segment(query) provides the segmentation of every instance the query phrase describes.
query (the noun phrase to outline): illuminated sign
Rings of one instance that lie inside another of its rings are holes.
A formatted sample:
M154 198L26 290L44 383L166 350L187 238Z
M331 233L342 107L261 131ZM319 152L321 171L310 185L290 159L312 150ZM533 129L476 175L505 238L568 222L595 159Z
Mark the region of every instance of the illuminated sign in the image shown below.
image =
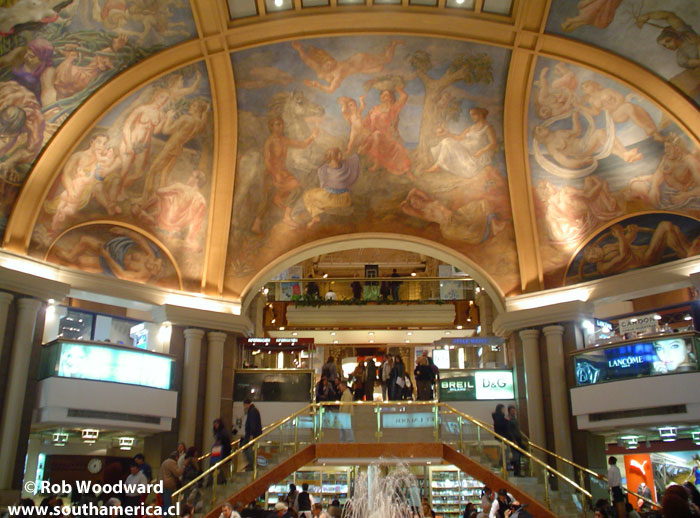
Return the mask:
M435 427L435 414L431 412L425 412L407 413L401 412L399 413L382 413L382 426L385 428L418 428Z
M652 314L643 315L619 320L619 328L620 334L623 334L631 332L644 333L653 333L658 331L658 322L655 318L656 314L652 313Z
M590 348L574 355L574 367L577 385L588 385L606 381L611 381L646 376L699 370L693 336L677 336L669 335L653 340L648 340L630 343L613 347L599 348Z
M498 346L505 344L505 339L500 337L492 336L486 336L484 337L466 337L442 338L433 342L433 346L456 345L481 346L495 345Z
M450 370L442 373L439 385L440 401L463 401L486 400L514 400L514 385L512 372L507 370Z
M172 369L173 359L168 357L139 351L98 345L67 343L63 342L59 344L58 365L53 368L56 376L63 377L122 383L169 390L171 386Z
M313 347L314 343L314 338L289 338L249 338L239 339L239 343L248 349L270 351L295 351L304 350Z
M440 369L450 369L450 351L442 349L434 349L432 353L432 358L435 365Z
M476 400L485 400L514 399L513 376L511 371L475 371Z

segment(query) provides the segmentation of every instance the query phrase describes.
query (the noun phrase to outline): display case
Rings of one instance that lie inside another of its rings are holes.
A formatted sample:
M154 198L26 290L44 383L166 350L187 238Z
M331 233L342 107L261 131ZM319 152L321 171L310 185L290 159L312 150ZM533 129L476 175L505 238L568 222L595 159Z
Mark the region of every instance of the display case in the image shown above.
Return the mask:
M266 497L266 502L269 508L286 496L289 490L289 484L294 483L300 492L303 483L307 483L309 487L308 491L314 502L319 502L326 508L336 499L340 501L342 507L347 500L349 490L351 467L340 466L342 467L326 467L304 468L292 474L282 481L269 487Z
M479 505L481 492L485 485L453 467L430 467L430 499L433 510L437 515L447 518L456 518L462 514L467 503L471 502Z

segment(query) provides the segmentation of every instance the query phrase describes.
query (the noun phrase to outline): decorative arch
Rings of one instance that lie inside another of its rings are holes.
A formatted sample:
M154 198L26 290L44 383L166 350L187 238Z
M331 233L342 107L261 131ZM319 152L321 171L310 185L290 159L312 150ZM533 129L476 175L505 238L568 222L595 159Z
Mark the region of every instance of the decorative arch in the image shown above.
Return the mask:
M337 236L308 243L286 253L264 267L249 281L242 293L242 313L246 311L259 289L263 287L266 281L276 274L293 265L317 255L360 248L384 248L401 250L423 254L433 257L469 273L490 296L498 314L505 310L504 297L494 280L475 263L463 255L454 250L433 241L411 236L380 233L362 233L341 236Z

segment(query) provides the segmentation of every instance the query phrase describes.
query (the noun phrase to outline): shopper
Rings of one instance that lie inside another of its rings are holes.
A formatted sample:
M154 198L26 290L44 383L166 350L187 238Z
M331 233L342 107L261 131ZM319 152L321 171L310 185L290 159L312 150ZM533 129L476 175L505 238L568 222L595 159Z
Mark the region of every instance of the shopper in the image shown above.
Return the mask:
M286 502L289 508L293 509L298 512L298 507L297 498L299 494L297 487L294 483L289 483L289 491L286 497Z
M509 509L505 511L505 518L533 518L532 514L530 514L520 502L515 499L510 505Z
M354 442L354 435L352 427L352 421L353 407L352 405L353 397L345 381L340 382L341 391L340 402L346 405L341 404L340 413L347 416L348 428L341 420L340 437L340 442Z
M245 430L243 441L245 445L255 438L262 434L262 426L260 413L250 399L246 399L244 402L244 407L246 415ZM247 471L252 471L255 463L253 447L248 447L245 451L245 455L248 461Z
M620 471L616 464L617 464L617 458L611 456L608 461L609 467L607 475L608 483L608 487L610 491L613 504L617 512L619 518L626 516L625 507L625 499L622 488L622 480Z
M485 486L482 492L481 499L481 511L478 518L484 518L488 517L494 498L493 490L487 486Z
M180 476L182 475L182 471L178 469L177 462L178 455L177 451L173 451L161 464L159 472L159 476L163 483L163 492L162 496L163 500L163 514L169 512L172 505L172 493L180 487Z
M299 493L297 500L298 504L298 508L299 518L311 518L312 514L311 512L312 508L312 501L311 497L308 492L308 484L303 482L302 487L302 492Z
M222 505L222 510L219 516L219 518L233 518L233 506L228 502L224 502Z
M326 376L322 376L316 385L315 392L315 399L316 403L325 402L330 400L329 395L330 395L330 391L328 383Z
M137 507L141 502L141 496L145 491L145 487L148 482L145 476L136 463L132 463L129 467L130 473L125 482L126 487L131 490L125 492L122 496L122 500L124 507ZM136 514L132 514L132 516L140 516Z
M182 470L184 466L184 463L187 449L184 442L180 442L177 444L178 460L177 458L178 468Z
M684 488L678 485L672 485L667 487L661 503L662 511L663 518L693 518L689 501L688 496Z
M365 394L365 401L374 401L374 387L376 382L377 376L377 368L373 358L369 357L370 358L366 361L364 386Z
M400 287L402 283L401 281L392 280L390 282L391 296L394 301L399 301L399 293ZM390 277L396 278L401 277L394 268Z
M333 356L329 356L325 364L323 365L321 373L329 382L333 382L334 380L339 378L338 371L335 361Z
M352 374L353 384L353 399L357 401L361 401L364 396L364 386L363 381L364 377L364 365L359 361Z
M135 455L133 459L139 468L143 473L149 483L153 478L152 474L152 470L149 464L145 463L145 459L144 454L140 453Z
M321 503L315 503L312 507L312 516L315 518L329 518L329 516L326 511L323 510L322 505Z
M330 518L341 518L342 514L342 509L341 511L340 503L338 499L334 499L331 503L332 504L328 507L327 512Z
M403 397L403 390L406 384L405 381L405 369L401 356L397 355L394 358L394 362L392 370L390 387L391 385L392 394L390 397L391 400L401 400Z
M489 514L489 518L505 518L505 513L509 508L512 501L511 497L508 494L506 489L503 488L498 491L498 496L491 506Z
M387 355L382 365L381 371L382 387L382 396L384 401L389 401L391 393L390 388L390 383L393 365L393 361L392 357Z
M199 464L197 451L194 447L190 447L186 452L182 475L181 479L184 486L191 482L201 474L201 470ZM197 487L191 487L183 496L184 501L190 504L195 508L201 496Z
M351 284L350 286L353 293L353 300L358 301L362 299L362 295L363 289L362 285L358 280L354 280Z
M522 434L520 430L516 412L516 407L513 405L509 405L507 417L506 416L508 433L512 442L516 443L519 447L524 449L524 445L522 439ZM521 477L521 452L511 447L511 463L515 477Z
M416 367L414 370L414 374L417 387L417 399L420 401L429 401L433 399L433 388L432 388L434 377L433 372L425 357L421 356L416 361Z

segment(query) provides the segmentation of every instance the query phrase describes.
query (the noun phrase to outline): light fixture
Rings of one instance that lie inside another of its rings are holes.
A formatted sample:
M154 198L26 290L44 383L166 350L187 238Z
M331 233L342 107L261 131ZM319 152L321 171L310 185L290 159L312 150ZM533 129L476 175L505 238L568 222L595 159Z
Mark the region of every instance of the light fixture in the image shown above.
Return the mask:
M328 278L328 273L324 273L323 276L324 279ZM282 5L282 3L280 0L279 5L275 2L278 7Z
M592 333L595 331L595 327L593 323L589 320L583 320L581 324L582 326L587 332Z
M83 429L81 433L82 433L82 438L85 443L90 444L94 444L97 440L99 436L99 429Z
M266 295L269 293L269 289L268 288L264 288L263 290L263 294Z
M656 314L653 316L654 320L661 320L661 315L657 314Z
M632 323L635 323L639 320L635 317L634 317L630 319L631 324Z
M410 332L407 332L407 336L412 336L412 332L408 331Z
M406 343L410 343L410 340L406 339L405 342Z
M279 329L280 331L284 331L285 329L285 327L284 326L280 326Z
M417 273L415 272L411 272L411 277L416 277L417 275Z
M691 432L693 442L697 445L700 445L700 431L695 431Z
M684 317L685 322L686 321L688 321L692 320L692 318L690 314L686 314Z
M374 336L375 333L373 332L369 332L368 335L370 336Z
M53 445L58 447L62 447L66 445L68 438L68 434L64 432L55 432L52 437Z
M481 288L477 286L475 289L475 291L477 294L481 292Z
M629 435L627 436L623 436L621 437L625 443L626 447L629 449L637 449L638 447L638 436L633 435Z
M331 332L330 334L331 336L335 336L337 334L335 332Z
M118 440L120 450L131 450L134 443L134 438L132 437L119 437Z
M271 324L275 324L276 320L274 317L271 321Z
M370 339L369 342L370 343L374 343L374 340Z
M296 336L299 334L297 332L293 332L292 335L292 336Z
M334 340L333 343L336 344L338 343L338 340Z
M662 441L667 442L674 442L677 437L677 428L673 427L664 427L658 429L660 437L661 437Z
M47 300L49 305L53 305L55 304L55 300L52 298Z
M283 0L274 0L274 5L277 7L282 7L283 4Z
M445 331L444 334L446 335L450 335L451 334L450 331Z
M456 328L458 330L460 330L464 327L461 325L457 325ZM470 321L470 319L467 320Z

